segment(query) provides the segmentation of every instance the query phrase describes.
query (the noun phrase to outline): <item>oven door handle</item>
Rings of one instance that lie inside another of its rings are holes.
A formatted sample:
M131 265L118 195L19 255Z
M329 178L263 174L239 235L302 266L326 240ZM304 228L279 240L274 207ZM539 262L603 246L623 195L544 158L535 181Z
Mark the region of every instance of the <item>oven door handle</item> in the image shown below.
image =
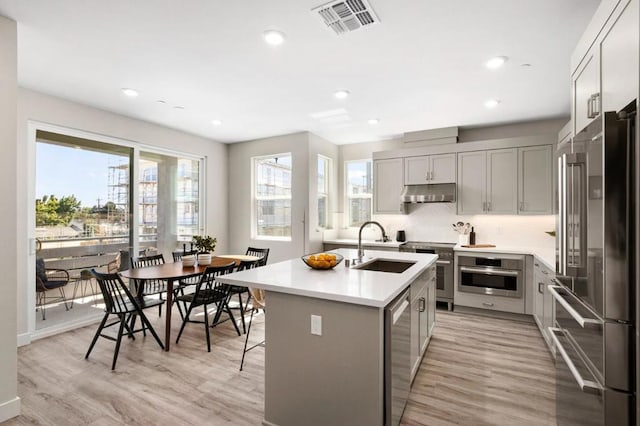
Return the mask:
M438 260L437 259L436 264L449 265L451 264L451 261L443 260Z
M561 328L548 327L550 337L552 338L556 348L561 355L564 361L567 365L571 373L582 391L586 393L590 393L600 395L603 391L603 387L598 382L590 380L585 380L580 374L575 365L566 352L560 341L556 335L556 333L563 333Z
M589 324L594 325L602 325L601 320L585 318L576 311L565 299L557 290L563 288L560 286L549 285L548 288L555 300L562 305L565 310L572 316L575 321L579 323L582 328Z
M513 277L517 277L520 273L519 271L499 270L479 268L473 268L461 266L459 268L461 272L478 273L486 275L507 276Z

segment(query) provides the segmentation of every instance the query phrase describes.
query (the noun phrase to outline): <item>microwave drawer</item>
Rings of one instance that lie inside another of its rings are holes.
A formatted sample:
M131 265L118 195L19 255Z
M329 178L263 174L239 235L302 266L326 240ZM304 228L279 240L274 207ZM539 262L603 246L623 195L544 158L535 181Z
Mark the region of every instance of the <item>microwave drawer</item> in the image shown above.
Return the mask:
M525 307L524 298L515 298L496 296L459 292L456 292L455 297L455 304L457 305L482 309L514 313L521 314L525 314Z

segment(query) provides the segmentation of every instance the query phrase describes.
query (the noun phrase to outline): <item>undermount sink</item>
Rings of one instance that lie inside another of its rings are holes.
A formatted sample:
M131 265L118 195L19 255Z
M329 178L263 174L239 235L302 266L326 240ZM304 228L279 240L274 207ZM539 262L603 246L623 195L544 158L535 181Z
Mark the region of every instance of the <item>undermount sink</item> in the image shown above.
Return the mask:
M368 270L373 271L395 273L402 273L412 266L417 262L413 261L408 261L385 259L379 259L377 258L372 260L353 267L355 269Z

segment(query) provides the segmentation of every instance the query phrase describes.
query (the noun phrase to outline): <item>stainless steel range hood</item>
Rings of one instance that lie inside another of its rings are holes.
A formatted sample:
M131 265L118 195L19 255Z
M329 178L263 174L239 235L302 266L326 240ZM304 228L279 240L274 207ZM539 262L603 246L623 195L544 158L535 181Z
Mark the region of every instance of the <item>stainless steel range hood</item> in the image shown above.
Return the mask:
M444 184L432 184L410 185L405 185L404 189L401 195L401 202L408 203L423 203L446 202L456 202L456 183L446 183Z

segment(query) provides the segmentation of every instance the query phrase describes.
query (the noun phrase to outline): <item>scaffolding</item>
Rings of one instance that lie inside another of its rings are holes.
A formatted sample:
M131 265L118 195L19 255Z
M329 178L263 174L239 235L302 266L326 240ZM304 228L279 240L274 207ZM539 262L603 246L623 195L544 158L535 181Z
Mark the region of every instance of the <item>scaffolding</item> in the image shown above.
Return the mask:
M120 223L124 224L128 222L129 212L129 165L128 162L109 167L108 176L108 201L112 203L116 207L107 209L107 218L110 223Z

